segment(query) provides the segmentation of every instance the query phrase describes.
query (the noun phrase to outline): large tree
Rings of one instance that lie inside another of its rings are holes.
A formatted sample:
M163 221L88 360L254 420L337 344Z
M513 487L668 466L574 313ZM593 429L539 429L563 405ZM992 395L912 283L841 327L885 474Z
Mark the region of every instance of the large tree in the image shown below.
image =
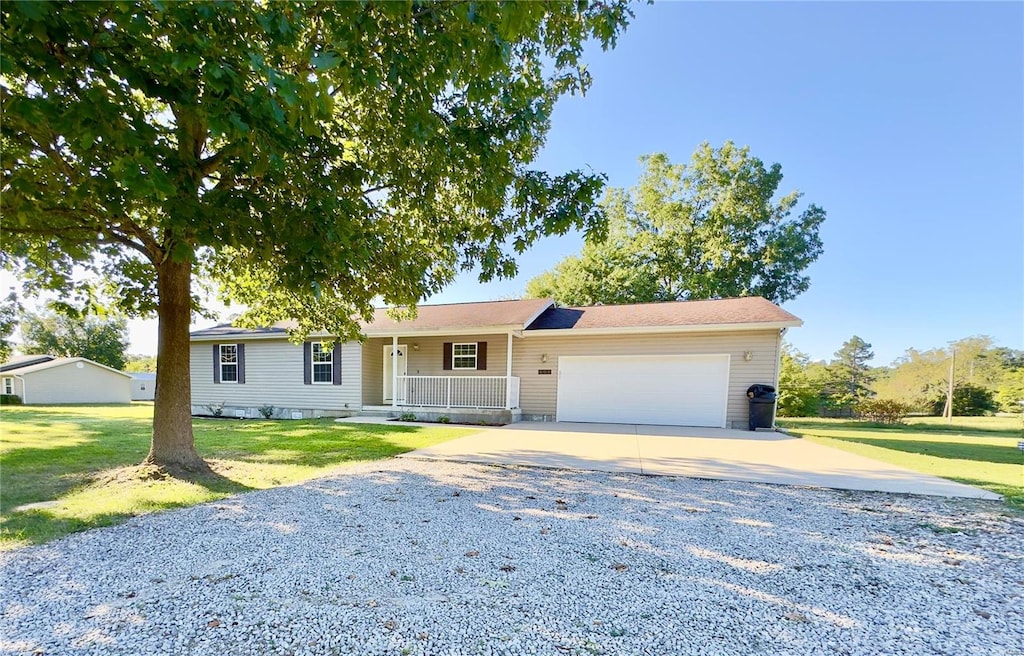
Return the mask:
M689 165L673 165L664 153L641 157L645 169L633 190L609 189L601 203L610 221L606 240L600 233L587 240L580 255L566 258L527 284L526 296L549 297L566 305L700 299L759 295L775 302L791 300L809 287L809 277L803 272L823 251L818 231L826 212L813 204L796 214L801 195L797 190L777 198L782 172L779 163L767 167L746 149L729 142L717 149L704 142L693 155Z
M18 321L19 314L22 308L15 293L11 292L7 297L0 301L0 363L7 361L11 355L13 350L13 343L11 338L15 331Z
M834 358L828 365L828 377L825 388L826 403L838 409L853 409L858 403L872 397L872 392L870 386L874 378L872 370L868 364L874 357L871 345L855 334L835 352Z
M788 343L783 341L780 357L780 366L777 411L781 417L799 417L816 416L819 412L824 381L819 377L814 376L809 357Z
M451 282L459 269L478 266L483 279L515 273L514 256L542 235L601 226L595 202L604 178L576 171L554 176L529 168L543 141L555 101L562 94L584 92L590 81L580 57L588 39L608 48L629 19L630 9L620 0L597 2L480 3L401 2L148 2L2 3L2 145L3 259L30 287L58 290L66 297L93 298L90 273L102 275L118 308L128 314L159 317L157 388L150 462L170 468L203 469L194 447L190 413L188 325L198 305L192 280L197 273L218 281L229 296L251 308L242 322L251 326L289 317L299 320L296 336L320 329L341 338L355 337L375 298L409 307Z
M22 348L26 353L55 355L61 357L83 357L120 370L125 366L125 354L128 344L127 321L123 318L104 319L93 315L85 316L70 316L55 312L25 313L21 319Z

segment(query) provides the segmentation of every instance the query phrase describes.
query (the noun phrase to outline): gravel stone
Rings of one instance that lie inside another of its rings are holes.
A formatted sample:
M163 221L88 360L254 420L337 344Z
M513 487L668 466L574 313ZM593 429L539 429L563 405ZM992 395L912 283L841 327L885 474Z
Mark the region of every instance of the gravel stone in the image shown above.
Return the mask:
M895 495L663 477L491 466L399 459L355 466L333 477L135 519L116 527L92 530L46 545L0 554L0 654L34 654L394 655L768 654L1022 656L1024 647L1024 519L998 502Z

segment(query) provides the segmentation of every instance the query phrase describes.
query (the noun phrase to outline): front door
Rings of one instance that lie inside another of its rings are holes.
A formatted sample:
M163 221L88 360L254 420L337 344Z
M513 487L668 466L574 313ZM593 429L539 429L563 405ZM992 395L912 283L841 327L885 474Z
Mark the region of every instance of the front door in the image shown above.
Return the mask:
M407 345L399 344L396 353L393 345L384 345L383 380L383 402L390 403L393 399L393 367L397 367L397 376L407 376Z

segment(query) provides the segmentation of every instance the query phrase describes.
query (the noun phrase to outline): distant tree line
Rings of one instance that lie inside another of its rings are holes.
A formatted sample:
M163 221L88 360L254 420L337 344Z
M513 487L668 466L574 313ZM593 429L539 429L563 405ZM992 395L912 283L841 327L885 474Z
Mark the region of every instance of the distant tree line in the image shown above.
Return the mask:
M946 347L922 351L912 348L889 366L871 367L868 363L873 357L870 344L856 335L845 342L830 361L814 361L791 345L784 344L780 366L778 415L791 417L806 416L852 417L858 415L870 415L895 408L918 414L942 415L945 409L951 361L955 350L954 386L952 415L973 416L998 412L1021 412L1024 398L1024 351L997 346L989 336L976 336L954 341Z

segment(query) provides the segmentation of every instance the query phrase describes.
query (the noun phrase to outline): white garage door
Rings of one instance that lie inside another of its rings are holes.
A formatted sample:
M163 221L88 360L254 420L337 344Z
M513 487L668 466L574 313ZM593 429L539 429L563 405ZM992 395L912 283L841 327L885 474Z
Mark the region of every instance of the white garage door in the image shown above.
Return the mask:
M642 356L582 356L560 357L557 399L557 421L567 421L725 427L729 369L729 355L646 355Z

